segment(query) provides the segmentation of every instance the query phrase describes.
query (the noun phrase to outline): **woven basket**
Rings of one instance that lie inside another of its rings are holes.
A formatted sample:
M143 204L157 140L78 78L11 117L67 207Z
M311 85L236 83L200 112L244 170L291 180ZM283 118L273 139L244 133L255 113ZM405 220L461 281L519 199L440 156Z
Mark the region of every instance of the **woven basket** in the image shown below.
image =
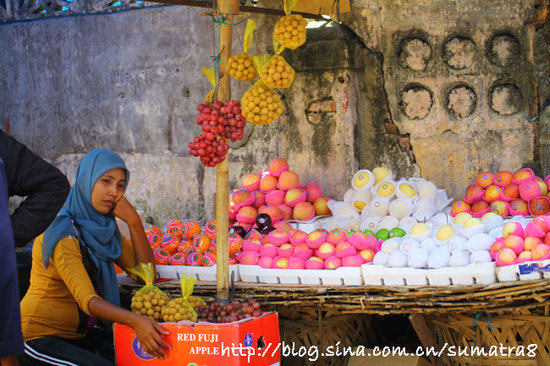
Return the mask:
M344 315L308 308L282 308L278 309L279 313L280 336L281 342L294 346L296 350L303 346L307 348L316 347L319 351L319 358L315 361L309 361L307 354L303 357L282 356L282 366L307 365L320 365L333 366L345 364L347 357L320 357L325 347L339 345L341 351L344 347L372 343L371 338L375 333L370 315Z
M444 352L441 361L446 365L550 365L550 317L537 315L501 315L491 316L484 313L472 317L463 315L431 316L426 317L426 322L432 333L437 349L441 349L444 344L460 347L466 347L470 350L474 346L483 347L488 355L461 355L457 354L451 357ZM496 355L488 356L492 346L500 347L501 343L505 347L511 346L516 347L508 354L508 348L506 348L506 355L502 355L500 351L492 348ZM530 357L528 345L536 344L535 357ZM524 355L518 353L518 346L525 346Z

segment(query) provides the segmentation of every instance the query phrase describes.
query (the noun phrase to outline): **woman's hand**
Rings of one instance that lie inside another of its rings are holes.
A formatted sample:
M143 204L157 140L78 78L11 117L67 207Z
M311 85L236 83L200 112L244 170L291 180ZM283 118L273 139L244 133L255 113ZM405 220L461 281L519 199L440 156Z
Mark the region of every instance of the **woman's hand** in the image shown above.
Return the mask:
M135 224L139 222L140 224L141 222L139 215L135 209L125 197L123 196L115 205L112 212L115 216L124 221L129 225Z
M170 334L162 326L152 319L142 315L136 314L136 317L132 323L132 326L140 343L146 352L161 359L168 357L164 349L171 350L171 347L161 337Z

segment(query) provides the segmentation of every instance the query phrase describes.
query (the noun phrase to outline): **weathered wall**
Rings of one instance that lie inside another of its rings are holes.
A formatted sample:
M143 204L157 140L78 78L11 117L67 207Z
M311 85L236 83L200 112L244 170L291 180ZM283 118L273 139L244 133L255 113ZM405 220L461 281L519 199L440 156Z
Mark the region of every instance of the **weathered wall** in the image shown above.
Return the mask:
M371 168L385 163L399 176L420 175L434 181L456 199L479 170L517 169L527 164L549 174L550 134L546 115L529 122L522 113L534 118L550 95L548 80L549 48L548 25L536 21L536 1L433 1L355 0L352 12L342 17L344 27L308 30L308 42L298 49L282 54L298 72L292 88L280 91L287 112L270 126L249 128L248 140L230 152L230 187L237 187L240 176L263 169L273 157L284 156L304 181L316 180L328 196L340 199L349 185L349 179L358 168ZM81 154L97 147L108 147L124 155L133 176L127 196L159 223L172 216L201 218L213 214L216 170L204 167L197 158L189 156L187 144L200 132L194 121L197 105L211 88L199 69L212 64L214 31L210 18L201 15L202 9L183 7L166 7L92 16L67 17L0 25L0 117L11 123L0 125L39 154L55 162L73 179ZM258 24L252 54L270 51L274 17L253 15ZM238 99L250 84L233 81L233 96ZM234 52L239 52L244 28L241 24L234 35ZM274 1L265 1L269 7L278 4Z

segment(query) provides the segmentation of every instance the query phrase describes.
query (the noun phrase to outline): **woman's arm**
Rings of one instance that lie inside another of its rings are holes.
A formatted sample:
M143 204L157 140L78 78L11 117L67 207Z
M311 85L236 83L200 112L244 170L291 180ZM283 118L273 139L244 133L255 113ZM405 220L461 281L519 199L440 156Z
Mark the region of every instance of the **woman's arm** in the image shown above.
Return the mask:
M130 231L131 238L135 253L137 263L154 263L154 258L153 253L148 241L139 215L135 209L125 197L122 197L115 206L113 210L114 215L127 223Z
M172 349L162 338L170 333L160 326L157 322L152 319L142 315L136 314L116 306L98 297L94 297L88 302L88 307L92 315L102 319L123 324L133 328L139 341L147 353L162 359L166 358L167 354L163 348L170 350Z

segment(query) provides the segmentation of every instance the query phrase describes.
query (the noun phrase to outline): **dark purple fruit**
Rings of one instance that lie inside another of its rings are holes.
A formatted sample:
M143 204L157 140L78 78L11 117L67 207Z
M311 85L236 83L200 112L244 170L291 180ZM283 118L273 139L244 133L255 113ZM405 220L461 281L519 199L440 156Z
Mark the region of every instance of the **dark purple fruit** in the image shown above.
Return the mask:
M260 213L256 218L256 224L260 232L261 232L268 227L270 227L272 225L272 221L270 216L269 215L265 213Z
M246 230L241 226L231 226L229 230L229 234L233 234L231 233L238 235L242 238L244 239L244 238L246 234Z

